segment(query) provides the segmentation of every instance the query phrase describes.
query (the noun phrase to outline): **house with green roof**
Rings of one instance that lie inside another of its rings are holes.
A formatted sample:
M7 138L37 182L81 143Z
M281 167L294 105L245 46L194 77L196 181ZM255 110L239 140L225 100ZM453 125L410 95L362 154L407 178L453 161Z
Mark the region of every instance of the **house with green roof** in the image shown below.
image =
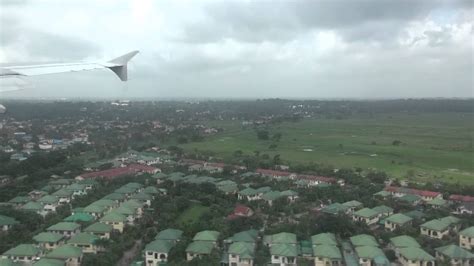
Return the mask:
M57 197L58 198L59 204L66 204L70 203L70 202L73 197L73 192L69 190L64 189L60 189L51 194L52 195Z
M220 233L216 231L206 230L196 233L196 234L193 239L193 241L211 242L212 243L215 245L217 245L217 243Z
M129 197L134 193L136 192L136 189L132 187L123 186L119 188L114 191L114 193L118 193L123 194L128 198Z
M0 215L0 225L1 231L5 231L3 232L10 230L14 225L19 224L19 222L13 218L8 216L2 215Z
M238 242L233 242L229 247L227 251L229 265L253 265L255 256L255 243L247 242L242 242L236 241Z
M422 249L418 247L407 247L399 249L399 262L403 265L412 266L434 266L435 264L435 258L431 255Z
M25 196L18 196L9 200L8 203L13 206L18 208L31 201L31 199L29 197Z
M459 243L460 247L464 248L468 250L473 250L474 248L474 226L473 226L466 228L459 232Z
M38 202L31 201L29 202L28 202L22 206L21 205L21 209L28 211L31 211L43 216L47 215L45 214L47 213L43 212L43 206L42 204Z
M9 259L13 261L14 262L19 262L27 264L31 264L33 262L37 260L41 257L43 253L41 249L38 247L34 245L30 244L21 244L4 252L1 257L4 259Z
M462 248L456 245L451 244L451 245L444 246L436 248L435 249L436 253L436 257L438 260L450 263L450 265L469 266L471 266L474 262L474 254L465 249Z
M379 221L380 215L379 217L379 213L372 209L368 208L364 208L354 212L352 216L352 219L357 222L362 222L368 224L366 225L371 225L375 224Z
M112 225L99 222L97 222L90 225L83 230L83 232L90 233L95 235L102 239L108 239L110 238L110 234L113 230L113 226Z
M238 192L238 198L239 200L243 200L245 199L248 201L252 201L261 199L260 198L260 193L256 190L254 188L248 187Z
M167 262L169 253L172 248L176 245L176 242L174 242L166 240L154 240L146 245L144 249L145 257L145 261L147 266L157 266Z
M120 206L123 206L135 210L136 215L137 219L141 217L143 213L143 209L144 205L143 203L134 199L130 199L122 203Z
M191 261L195 258L203 256L210 255L215 247L215 246L212 242L208 241L194 241L188 245L186 249L186 257L187 261Z
M70 238L67 242L67 244L80 248L81 248L83 253L90 253L95 254L98 252L103 250L103 248L97 245L96 241L100 238L93 234L85 232L82 232L77 234Z
M126 217L126 223L132 225L133 225L138 216L137 217L136 209L135 209L132 207L122 205L117 208L116 208L111 211L122 215Z
M139 192L143 189L144 185L136 182L130 182L123 186L126 187L135 189L135 191Z
M343 265L343 259L342 254L340 250L337 246L333 245L313 245L313 249L314 263L315 266L338 265Z
M90 214L82 212L77 212L63 219L63 221L68 222L82 222L86 223L91 222L96 219L95 218L95 217Z
M420 196L413 194L406 194L398 198L398 200L404 203L415 206L421 203L422 202L422 198Z
M107 206L99 205L92 203L91 203L83 209L83 212L91 215L97 219L103 216L109 209Z
M272 265L296 266L297 261L296 260L298 256L298 249L296 244L279 243L277 244L273 244L270 246L270 250L271 260Z
M356 246L355 249L357 255L359 259L359 265L364 266L370 266L374 265L381 266L390 266L390 263L385 254L379 247L375 246L369 246L366 245L362 246Z
M65 262L61 260L55 259L45 258L41 258L41 259L34 263L33 266L65 266ZM0 264L2 266L3 266L1 263Z
M388 217L384 220L384 225L386 230L393 231L401 227L405 226L410 225L413 219L410 217L400 213L396 213L398 214L394 214Z
M313 235L311 238L311 242L313 246L318 245L331 245L335 246L338 245L335 234L331 233L319 233L321 234Z
M435 209L444 208L448 206L448 202L445 199L441 198L435 198L427 202L427 205Z
M55 248L64 243L64 235L57 233L47 232L43 232L34 236L33 239L36 243L38 243L41 248L49 250L55 249Z
M378 247L379 245L377 241L373 236L365 234L361 234L359 235L358 235L350 237L350 241L352 245L356 247L361 246L369 246Z
M127 196L125 194L121 193L111 193L107 195L102 198L105 199L112 200L118 203L120 203L126 200L127 198Z
M175 242L175 243L181 240L183 233L183 231L178 229L169 228L158 232L158 233L155 238L155 240L164 240L168 241Z
M410 217L415 220L420 220L424 218L425 216L426 215L422 212L417 210L413 210L413 211L406 212L404 213L405 215Z
M374 197L378 198L385 199L391 196L391 193L387 191L383 190L381 191L380 191L376 193L373 194Z
M49 185L55 188L55 189L59 189L67 187L69 185L75 181L73 179L69 179L61 178L59 179L55 179L49 182L48 185Z
M396 255L399 259L399 250L402 248L410 248L415 247L413 248L418 248L422 247L419 244L413 237L405 235L401 235L394 237L390 238L390 241L388 247L394 251Z
M371 209L374 211L378 213L379 218L386 217L387 217L393 214L394 212L393 208L384 205L380 205L373 208Z
M82 249L71 245L66 244L59 247L50 252L51 253L46 254L45 258L61 260L61 261L65 262L66 266L80 266L82 261L83 256Z
M270 206L272 206L273 202L278 199L283 197L279 191L269 191L262 195L261 198L262 199Z
M250 229L250 230L243 231L236 233L231 237L228 238L224 240L224 243L229 244L236 242L241 242L254 243L257 241L258 237L258 231L254 229Z
M144 188L143 192L150 195L155 196L159 194L159 192L157 188L153 186L148 186Z
M73 197L80 196L88 195L87 194L87 192L86 185L84 184L75 183L70 185L63 189L73 192Z
M93 179L86 179L78 181L78 185L79 184L85 185L85 189L88 190L90 190L99 185L99 182Z
M80 232L81 225L73 222L60 222L51 226L46 229L47 232L58 233L63 235L67 238L68 238Z
M349 212L352 213L356 211L357 210L361 209L363 206L364 205L360 202L356 200L350 200L352 201L348 201L344 203L343 204L343 205L349 208Z
M37 202L41 203L43 206L43 211L47 212L48 213L56 212L56 209L59 205L59 198L55 196L51 195L45 195L37 200Z
M285 190L280 193L282 197L286 197L288 199L289 203L294 203L299 197L298 193L296 191L290 190Z
M328 214L336 215L343 214L347 214L349 210L350 209L346 206L340 203L337 203L337 202L328 205L322 208L321 211Z
M119 213L112 211L103 216L99 221L112 226L114 230L116 230L122 233L126 222L127 222L127 217Z
M424 223L420 225L420 228L421 234L429 237L432 238L442 239L445 236L449 234L450 230L454 230L459 222L460 220L457 218L452 216L448 216L440 219L434 219Z
M264 236L263 243L268 246L271 247L272 245L279 244L287 244L296 246L297 242L296 234L292 233L283 232L275 234Z
M151 206L151 202L154 198L154 196L150 194L148 194L144 192L139 192L141 193L137 193L130 196L130 199L136 200L143 203L145 205L149 207Z
M101 199L92 203L92 205L94 205L103 206L107 208L107 211L112 209L120 205L115 201L110 199Z

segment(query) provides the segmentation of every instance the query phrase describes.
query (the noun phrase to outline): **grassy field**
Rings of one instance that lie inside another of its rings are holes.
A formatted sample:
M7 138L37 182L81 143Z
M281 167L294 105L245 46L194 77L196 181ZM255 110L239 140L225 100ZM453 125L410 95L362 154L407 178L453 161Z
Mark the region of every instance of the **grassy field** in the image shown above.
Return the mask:
M188 223L193 223L199 219L204 213L208 211L209 207L206 207L198 204L194 204L196 205L193 205L187 209L182 213L180 215L177 220L177 223L182 225Z
M353 118L344 120L324 119L308 119L294 123L290 122L267 127L270 134L281 133L282 137L273 150L268 147L274 142L258 140L254 128L242 128L240 121L229 121L209 122L209 124L225 128L224 132L208 138L202 142L197 142L181 145L186 151L201 150L208 150L215 151L216 155L224 158L232 156L234 151L239 150L249 154L258 151L272 155L279 154L284 161L299 163L313 162L331 165L337 168L346 167L360 167L364 169L373 169L382 170L395 177L402 178L406 177L408 173L415 174L415 178L419 180L432 180L439 179L449 182L458 182L468 184L474 184L474 156L472 143L474 135L474 115L466 113L412 114L405 114L397 113ZM402 141L400 145L396 146L391 144L396 140Z

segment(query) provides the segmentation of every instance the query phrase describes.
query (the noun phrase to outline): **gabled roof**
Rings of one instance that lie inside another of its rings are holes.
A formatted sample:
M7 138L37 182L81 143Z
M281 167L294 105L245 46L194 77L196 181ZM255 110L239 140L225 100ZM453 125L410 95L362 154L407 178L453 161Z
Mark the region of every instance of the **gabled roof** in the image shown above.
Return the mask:
M75 258L80 257L82 254L82 249L78 247L76 247L69 245L63 245L55 249L46 255L45 257L48 258L64 259Z
M104 213L106 211L107 207L105 206L97 205L93 203L87 206L83 209L83 212L88 213Z
M396 237L390 238L390 243L396 248L415 247L420 247L420 246L416 240L413 237L405 235L401 235Z
M437 231L443 231L447 229L450 226L461 221L457 218L452 216L446 216L448 217L443 217L445 218L431 220L419 226L421 227Z
M154 240L146 245L145 247L145 251L151 251L161 253L168 253L174 245L175 244L171 241L163 240Z
M343 203L344 206L346 206L350 208L354 207L358 207L362 206L362 203L356 200L353 200Z
M143 207L144 204L136 200L132 199L131 199L129 200L128 200L122 203L121 206L125 206L126 207L135 209Z
M30 201L31 199L29 197L25 196L19 196L15 197L8 201L8 203L14 203L16 204L21 203L19 204L23 203L26 203Z
M99 238L93 234L82 232L83 233L79 233L71 237L71 239L67 242L68 244L91 245L95 243Z
M342 255L338 247L333 245L317 245L313 246L313 253L315 257L322 258L338 259L342 259Z
M89 205L94 205L108 207L112 207L117 205L117 204L114 200L110 199L101 199L96 201Z
M140 192L140 193L135 194L131 196L131 199L141 200L142 201L151 200L153 199L151 195L144 192Z
M336 246L337 245L337 241L335 235L332 233L322 233L320 234L314 235L311 237L311 241L312 245L332 245Z
M298 193L292 190L287 190L283 191L280 193L282 197L283 196L287 197L292 196L298 196Z
M21 244L11 249L10 249L3 253L3 255L12 256L36 256L42 253L41 249L31 244Z
M42 232L34 236L33 238L36 242L41 243L55 243L63 239L65 237L61 234L57 233L46 232Z
M13 218L8 216L0 215L0 226L8 225L12 225L20 223L19 222Z
M169 228L159 232L155 238L157 240L173 240L173 241L181 239L183 232L182 230L181 230Z
M75 223L71 222L60 222L56 224L51 226L46 229L48 231L74 231L81 228L80 224Z
M331 204L326 206L322 209L322 213L323 212L331 214L337 214L345 212L349 209L348 207L342 204L338 203L333 203Z
M43 205L41 203L37 202L35 202L31 201L27 203L21 207L21 209L35 211L41 210L43 209Z
M401 201L402 201L410 203L414 203L421 200L421 197L413 194L407 194L405 195L401 196L403 197L397 198Z
M423 212L415 210L414 210L412 211L411 211L404 213L405 215L410 217L414 219L420 219L424 217L426 215Z
M149 194L157 194L159 193L156 187L152 186L150 186L146 187L143 191L144 193Z
M441 198L435 198L427 202L428 205L437 206L445 206L447 205L447 201Z
M85 184L81 184L75 183L70 185L65 188L66 190L75 191L81 191L86 189L86 185Z
M411 221L412 219L412 218L403 214L399 213L395 214L394 214L386 218L385 221L389 221L389 222L397 224L402 225L406 223Z
M127 206L121 206L112 210L115 212L126 216L130 215L134 215L136 214L135 209Z
M208 241L213 242L217 241L220 234L220 233L216 231L207 230L199 232L194 236L193 241Z
M251 230L244 231L236 233L231 237L225 240L228 242L240 242L255 243L258 237L258 231L256 230L251 229Z
M68 190L64 189L60 189L60 190L55 191L57 192L52 193L53 196L62 197L68 197L72 196L73 192L73 191Z
M264 242L267 244L272 244L270 245L279 244L295 244L297 243L297 239L295 234L291 233L283 232L281 233L280 233L272 235L266 235L264 238Z
M432 261L436 259L428 253L422 249L418 247L405 247L407 248L403 248L399 249L399 251L400 255L409 260L418 261Z
M387 213L393 212L393 208L383 205L378 205L380 206L377 206L371 209L374 211L378 213L378 214Z
M386 259L384 252L379 248L375 246L357 246L355 248L357 255L361 258L371 259L375 259L377 257L385 257Z
M108 233L112 231L113 230L113 226L108 224L97 222L87 227L83 230L84 232L97 233Z
M264 200L271 201L275 200L283 196L281 194L279 191L270 191L262 195L262 199Z
M62 260L57 259L41 258L41 259L34 263L33 266L64 266L65 264L66 263ZM0 264L0 265L4 266L1 263Z
M131 183L127 183L127 184L123 186L136 189L139 189L145 187L142 184L134 182L129 182Z
M122 222L126 221L126 217L123 215L119 213L115 212L111 211L113 212L110 212L100 219L100 221L105 222Z
M103 199L118 200L124 200L126 197L126 195L122 193L111 193L103 197Z
M364 208L354 212L354 215L357 216L367 218L372 218L378 215L379 213L376 211L372 209L368 208Z
M351 243L355 246L369 246L378 247L379 245L375 238L373 236L365 234L362 234L358 235L351 237L350 238Z
M282 243L284 244L272 244L270 248L270 254L273 255L288 257L294 257L298 256L298 252L297 247L296 245L286 244Z
M254 189L249 187L250 188L246 188L240 191L239 194L246 196L253 196L258 194L257 190Z
M255 245L256 244L245 242L235 242L230 245L228 249L228 253L234 255L239 255L241 259L242 258L249 259L254 257Z
M474 254L456 245L451 245L435 248L435 250L443 255L448 257L452 259L472 259L474 258Z
M194 241L187 246L186 251L187 253L200 254L211 254L212 250L214 249L214 245L212 242L206 241Z
M70 222L90 222L94 220L94 218L91 214L79 212L77 212L65 218L63 221Z
M459 232L461 233L458 234L469 237L474 238L474 226L470 226L472 227L469 227Z

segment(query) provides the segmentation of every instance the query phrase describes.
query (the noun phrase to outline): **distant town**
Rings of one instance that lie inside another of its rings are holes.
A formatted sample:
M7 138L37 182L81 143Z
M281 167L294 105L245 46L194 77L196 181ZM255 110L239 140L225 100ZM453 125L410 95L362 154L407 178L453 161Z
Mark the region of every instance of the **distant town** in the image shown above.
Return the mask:
M433 141L433 137L424 132L409 139L396 134L398 124L416 129L418 122L431 133L434 127L442 137L446 130L437 124L448 116L454 131L465 133L464 122L472 116L472 100L398 100L383 102L274 100L242 102L143 102L123 101L101 102L49 102L7 101L5 113L0 117L0 265L147 265L217 265L240 266L265 265L358 265L367 266L402 265L407 266L474 265L474 187L472 176L472 140ZM449 168L441 161L449 157L460 162ZM423 122L413 121L412 113L422 116ZM388 129L383 127L387 118L394 121ZM302 121L313 126L309 129L302 126ZM433 165L424 164L424 155Z

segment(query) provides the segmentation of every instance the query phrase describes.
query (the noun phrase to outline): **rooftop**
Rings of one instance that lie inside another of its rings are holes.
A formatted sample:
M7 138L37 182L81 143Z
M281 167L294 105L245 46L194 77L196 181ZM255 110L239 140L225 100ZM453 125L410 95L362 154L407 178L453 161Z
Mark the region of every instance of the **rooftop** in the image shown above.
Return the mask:
M406 223L411 221L412 219L412 218L403 214L399 213L395 214L394 214L386 218L385 220L390 222L393 223L397 224L402 225Z
M57 233L46 232L42 232L34 236L33 238L36 242L41 243L55 243L63 239L65 237L61 234Z
M399 249L399 251L400 255L409 260L418 261L432 261L436 259L428 253L422 249L418 247L406 247Z
M456 245L451 244L446 246L436 248L435 250L443 255L453 259L472 259L474 258L474 254Z
M171 241L163 240L154 240L146 245L145 247L145 251L152 251L160 253L168 253L174 245L175 244Z
M334 234L332 233L320 233L322 234L313 235L311 238L312 245L332 245L336 246L337 244L336 238Z
M113 226L108 224L97 222L93 224L92 224L84 229L83 231L85 232L96 233L107 233L112 231L113 230Z
M170 229L166 229L159 232L155 238L155 239L160 240L178 240L182 237L183 231L181 230L169 228Z
M80 228L81 227L80 224L75 223L71 222L60 222L56 224L51 226L46 229L48 231L74 231Z
M196 254L210 254L212 251L214 247L214 245L212 242L206 241L194 241L187 246L186 251L186 252Z
M66 243L71 244L94 244L99 238L93 234L82 232L83 233L79 233L71 237L71 239Z
M285 243L281 244L280 243L278 244L272 244L270 248L270 254L273 255L289 257L294 257L298 256L298 252L297 247L296 245L286 244Z
M219 232L215 231L206 230L204 231L199 232L194 236L193 241L208 241L213 242L217 241L220 234Z
M3 255L12 256L36 256L40 254L41 254L41 249L31 244L22 244L10 249L3 253Z
M63 259L76 258L81 256L82 254L82 249L80 248L69 245L62 245L49 253L44 257L48 258L59 259Z
M378 215L378 211L377 213L375 210L368 208L364 208L359 210L353 213L355 214L353 215L366 218L372 218Z
M400 235L402 236L398 236L391 238L390 237L390 242L393 246L397 248L414 247L420 247L420 246L416 240L413 237L405 235Z
M358 235L351 237L350 238L351 243L355 246L369 246L378 247L379 245L375 238L373 236L365 234L362 234Z
M313 253L315 257L323 258L338 259L342 259L342 256L340 251L338 247L333 245L315 245L317 246L313 246Z

